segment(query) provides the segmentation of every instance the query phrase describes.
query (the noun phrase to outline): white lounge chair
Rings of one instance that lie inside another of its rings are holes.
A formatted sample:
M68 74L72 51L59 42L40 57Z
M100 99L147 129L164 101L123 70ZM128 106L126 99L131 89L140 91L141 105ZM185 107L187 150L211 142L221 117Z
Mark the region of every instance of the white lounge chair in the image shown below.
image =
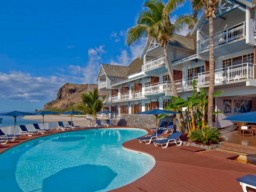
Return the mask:
M167 148L169 144L174 143L177 145L175 146L180 146L182 145L182 141L180 139L181 134L182 136L181 132L177 131L178 132L174 132L167 137L168 138L157 139L154 141L154 145L157 146L161 146L163 148Z
M247 175L236 179L240 184L242 188L243 192L247 192L247 187L254 189L256 189L256 176L254 175L249 174Z

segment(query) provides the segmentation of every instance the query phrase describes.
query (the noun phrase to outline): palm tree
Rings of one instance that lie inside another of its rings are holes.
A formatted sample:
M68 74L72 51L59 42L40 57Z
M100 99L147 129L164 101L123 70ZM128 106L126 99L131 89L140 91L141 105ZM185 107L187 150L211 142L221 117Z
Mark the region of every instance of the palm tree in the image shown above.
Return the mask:
M92 115L95 120L96 118L97 112L98 112L102 109L103 105L103 101L104 99L105 98L101 99L98 93L98 89L94 89L94 90L87 93L83 93L81 96L82 100L82 102L78 107L78 109L82 111L86 114L88 114Z
M185 24L191 24L192 20L191 16L181 16L173 23L171 23L170 18L170 14L180 5L185 1L183 0L170 0L166 5L160 0L148 0L145 4L146 10L141 13L138 18L136 26L132 27L128 31L126 42L129 46L130 45L135 42L139 39L146 36L149 44L149 40L154 40L160 43L160 46L163 47L165 64L171 82L173 94L175 96L179 96L176 87L171 67L170 59L168 57L168 46L169 42L173 39L174 33L182 29Z
M214 107L213 103L214 97L214 72L215 68L214 63L214 31L213 20L215 16L215 12L218 6L219 0L190 0L192 1L192 5L194 10L199 10L203 9L206 17L208 19L209 23L209 81L208 100L208 123L211 128L213 125L213 115Z

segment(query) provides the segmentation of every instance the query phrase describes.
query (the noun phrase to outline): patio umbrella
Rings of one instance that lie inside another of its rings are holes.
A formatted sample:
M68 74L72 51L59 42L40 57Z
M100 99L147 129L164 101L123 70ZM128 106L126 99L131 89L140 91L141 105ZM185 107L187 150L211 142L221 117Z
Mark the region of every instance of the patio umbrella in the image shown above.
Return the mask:
M96 114L111 114L111 111L105 110L103 111L101 111Z
M155 110L151 110L138 113L138 114L142 114L155 115L156 119L156 129L158 126L158 120L157 122L158 115L164 114L167 115L171 115L176 114L179 112L165 110L157 109L153 109Z
M72 120L72 116L75 115L79 115L83 113L79 111L75 111L71 110L73 111L67 111L60 114L69 115L71 116L71 122Z
M44 125L44 116L47 115L53 115L57 114L57 112L49 111L43 111L45 110L34 113L37 115L41 115L42 117L42 121Z
M5 113L0 113L1 116L10 116L14 118L14 129L15 129L17 122L17 117L19 116L34 115L36 114L34 113L28 112L16 111L13 111Z
M256 123L256 112L254 111L255 112L240 113L241 114L232 115L228 117L224 118L224 120L229 120L233 122L243 122L252 123Z

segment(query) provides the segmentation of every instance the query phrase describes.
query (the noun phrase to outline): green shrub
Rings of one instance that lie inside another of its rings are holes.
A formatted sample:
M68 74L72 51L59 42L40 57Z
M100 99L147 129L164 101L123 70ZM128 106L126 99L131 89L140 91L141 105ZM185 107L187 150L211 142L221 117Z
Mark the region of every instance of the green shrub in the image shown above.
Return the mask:
M191 133L189 138L193 141L205 144L218 143L219 143L221 134L220 133L216 128L202 128L204 129L199 129L192 132Z

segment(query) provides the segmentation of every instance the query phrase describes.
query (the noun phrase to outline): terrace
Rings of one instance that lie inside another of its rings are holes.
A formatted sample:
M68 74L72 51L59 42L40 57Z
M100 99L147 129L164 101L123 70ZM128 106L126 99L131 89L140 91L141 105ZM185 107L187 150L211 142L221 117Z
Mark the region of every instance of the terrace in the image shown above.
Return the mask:
M245 35L245 23L240 23L236 25L214 34L214 48L234 42L239 40L244 39ZM209 38L207 35L201 34L201 38L199 40L199 52L204 52L208 50L209 50Z

